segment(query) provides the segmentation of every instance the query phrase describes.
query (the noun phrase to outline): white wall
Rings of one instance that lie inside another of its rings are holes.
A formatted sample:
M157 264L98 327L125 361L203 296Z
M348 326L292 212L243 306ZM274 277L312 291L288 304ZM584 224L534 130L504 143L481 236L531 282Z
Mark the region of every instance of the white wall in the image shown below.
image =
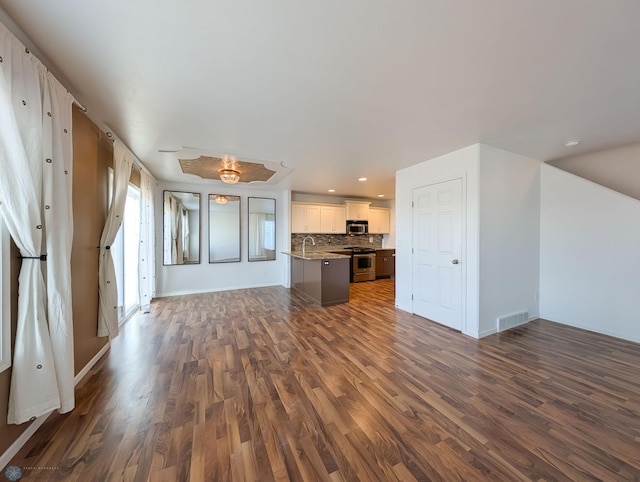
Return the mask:
M597 332L640 342L640 202L611 190L548 165L542 165L541 173L540 311L543 318Z
M480 248L479 287L479 338L496 332L496 322L498 317L526 310L530 320L539 317L538 291L539 287L539 256L540 190L539 173L540 161L481 144L480 153L479 196L480 200L479 243Z
M289 263L288 256L282 255L282 251L290 250L290 221L289 216L290 192L286 190L269 190L240 186L229 187L217 185L213 187L201 184L169 183L160 183L158 187L156 212L162 214L162 190L171 190L189 192L199 192L201 196L200 234L201 250L200 264L167 266L162 265L162 216L156 224L157 268L157 297L264 286L280 285L289 286ZM241 263L208 264L208 214L207 210L209 194L241 195ZM276 199L276 261L247 262L247 200L248 196L257 197L270 197Z
M240 220L236 211L238 202L223 205L229 207L235 211L218 209L209 213L209 239L205 246L208 244L208 260L211 260L215 254L217 260L237 259L239 247L241 243ZM214 206L214 209L218 206Z
M548 162L552 165L610 188L632 197L640 199L640 161L640 143L634 143L613 148L585 154L573 156Z
M496 332L496 318L523 310L528 310L530 319L536 318L539 313L538 291L539 287L539 188L539 161L481 144L477 144L396 172L396 303L398 308L412 312L411 292L412 288L412 192L416 188L455 178L463 178L463 246L462 250L463 288L463 333L475 337L482 337Z
M388 206L390 210L390 233L386 234L383 234L382 247L385 248L396 248L396 203L395 199L388 201Z
M479 218L478 203L478 165L480 145L473 145L396 172L396 305L403 310L412 312L412 253L412 195L414 189L450 179L463 178L463 218L466 218L466 230L463 234L462 266L464 283L463 296L466 300L463 306L463 333L476 337L478 336L478 283L479 276L478 225Z

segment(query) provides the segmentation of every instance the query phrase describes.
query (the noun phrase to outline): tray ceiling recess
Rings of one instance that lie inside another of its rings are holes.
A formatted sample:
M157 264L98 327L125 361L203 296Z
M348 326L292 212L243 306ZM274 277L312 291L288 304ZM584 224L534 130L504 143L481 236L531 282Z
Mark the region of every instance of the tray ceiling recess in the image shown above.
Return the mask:
M274 184L290 173L292 169L287 168L280 164L273 162L264 161L252 162L244 160L233 159L226 156L221 157L209 155L200 155L196 158L186 158L179 157L178 160L183 173L197 176L203 179L214 180L230 183L250 183L259 182L263 183ZM227 180L223 179L228 176Z

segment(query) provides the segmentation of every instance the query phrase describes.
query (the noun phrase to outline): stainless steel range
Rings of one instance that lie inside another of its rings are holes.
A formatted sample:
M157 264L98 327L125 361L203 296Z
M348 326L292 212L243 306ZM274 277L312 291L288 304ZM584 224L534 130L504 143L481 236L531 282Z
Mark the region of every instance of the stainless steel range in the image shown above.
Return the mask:
M376 258L375 249L363 247L356 247L351 248L352 254L352 272L351 281L355 282L375 280L376 276L375 270Z

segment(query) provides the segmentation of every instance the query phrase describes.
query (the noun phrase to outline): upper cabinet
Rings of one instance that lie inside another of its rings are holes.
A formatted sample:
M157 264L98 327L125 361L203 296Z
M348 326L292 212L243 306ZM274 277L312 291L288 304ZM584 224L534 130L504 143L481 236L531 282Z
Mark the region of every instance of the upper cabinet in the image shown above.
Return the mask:
M346 234L346 207L337 205L335 206L323 205L321 208L321 229L320 233L339 234Z
M390 232L390 208L384 208L371 207L369 210L369 234L385 234Z
M369 220L369 209L370 202L352 201L345 201L346 211L346 219L351 220Z
M321 208L319 205L302 203L291 202L291 221L292 233L321 233Z
M291 218L292 233L341 234L346 234L346 208L341 205L328 205L293 202L291 204Z
M295 234L307 233L314 234L346 234L346 220L368 220L370 234L385 234L390 232L390 208L369 207L370 202L358 202L346 201L345 205L331 204L319 204L300 202L291 202L291 232Z

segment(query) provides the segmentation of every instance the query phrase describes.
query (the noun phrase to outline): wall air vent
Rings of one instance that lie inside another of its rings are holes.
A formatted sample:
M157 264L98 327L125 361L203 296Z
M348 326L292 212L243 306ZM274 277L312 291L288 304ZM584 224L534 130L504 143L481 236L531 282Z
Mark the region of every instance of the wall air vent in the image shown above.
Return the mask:
M519 312L507 315L497 318L497 331L500 332L510 329L528 322L528 310Z

